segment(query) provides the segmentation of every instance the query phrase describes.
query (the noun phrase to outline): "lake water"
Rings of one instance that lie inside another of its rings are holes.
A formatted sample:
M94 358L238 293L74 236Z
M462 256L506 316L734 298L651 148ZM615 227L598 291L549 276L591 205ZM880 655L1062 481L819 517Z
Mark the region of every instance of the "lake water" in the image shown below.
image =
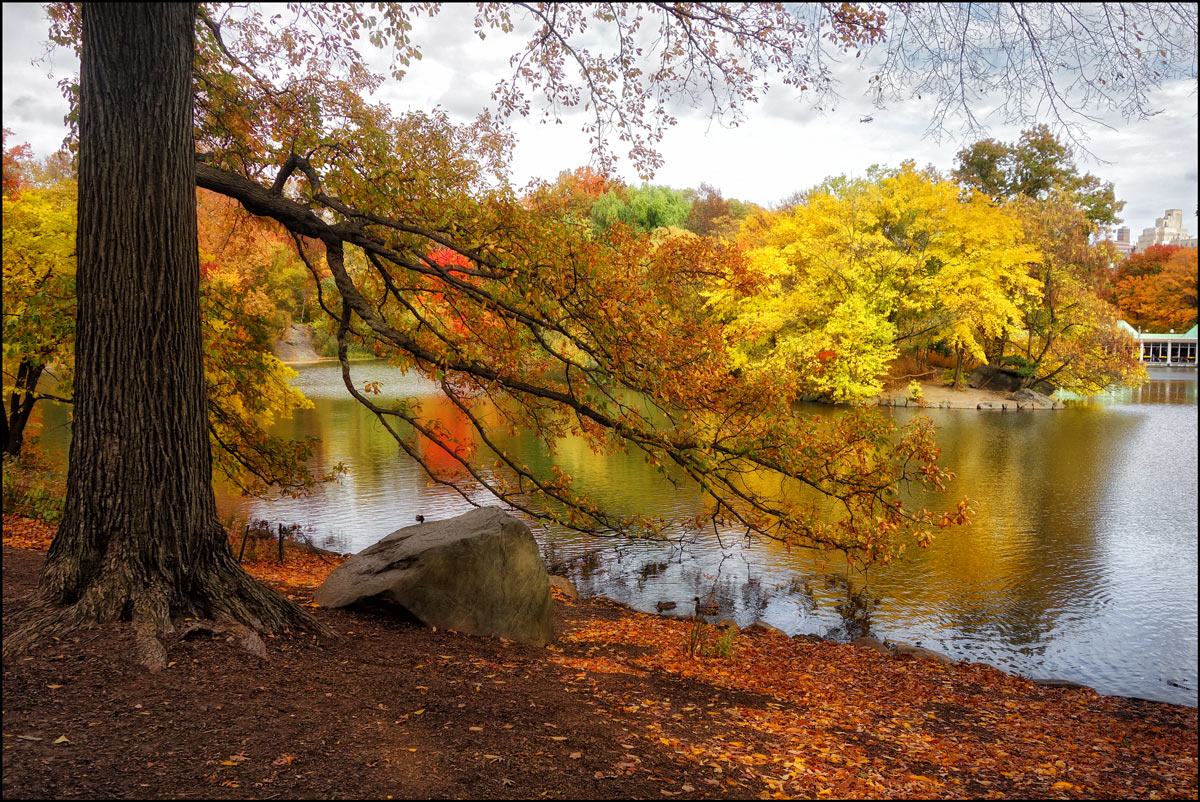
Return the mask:
M1029 412L921 411L937 425L942 464L958 473L947 494L921 500L932 510L951 508L964 494L976 501L977 516L969 526L945 533L927 550L911 548L905 561L862 574L809 553L707 533L678 548L660 544L614 542L534 528L547 561L572 577L583 596L601 594L650 612L658 601L676 601L678 612L690 612L693 596L715 593L723 616L745 625L759 618L791 634L812 633L844 640L863 634L920 645L1031 677L1066 679L1106 692L1197 706L1197 373L1159 370L1148 385L1069 405L1066 410ZM368 412L347 396L335 363L300 367L297 383L316 405L279 424L280 434L319 436L313 467L321 471L342 460L349 475L303 499L260 500L239 498L218 485L218 507L228 522L257 519L300 525L316 544L342 552L358 551L416 518L443 518L471 509L467 501L444 487L432 485ZM597 458L581 443L566 441L553 460L577 477L577 484L620 509L654 514L693 513L701 508L696 488L677 489L637 458ZM454 413L432 393L431 385L379 362L354 365L355 382L381 381L385 395L422 395L428 410L452 424ZM548 463L527 438L505 443L535 468ZM47 411L47 445L62 437L61 412ZM880 410L906 420L914 410ZM812 407L819 414L838 414L829 407Z

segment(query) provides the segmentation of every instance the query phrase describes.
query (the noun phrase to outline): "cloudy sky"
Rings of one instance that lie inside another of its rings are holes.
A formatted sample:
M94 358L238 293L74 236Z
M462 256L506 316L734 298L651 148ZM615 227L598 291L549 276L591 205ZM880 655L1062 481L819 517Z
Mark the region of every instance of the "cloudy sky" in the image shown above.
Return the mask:
M834 110L819 114L787 87L774 87L736 128L721 126L699 111L679 109L679 123L660 145L666 162L653 181L677 187L696 187L703 181L720 188L724 195L767 205L834 174L862 175L871 164L897 165L906 159L948 170L963 140L948 137L938 141L925 135L930 106L919 101L908 101L877 110L861 95L866 76L849 65L843 71L843 99ZM1114 182L1118 197L1128 202L1123 215L1134 236L1168 208L1183 208L1186 227L1197 231L1197 97L1193 80L1165 86L1151 100L1162 112L1149 120L1126 122L1114 117L1087 129L1089 151L1105 163L1081 157L1080 168ZM467 121L489 104L492 86L512 73L508 65L515 38L496 35L482 43L469 33L471 8L449 5L435 21L418 20L413 38L423 45L424 57L401 83L389 80L376 97L399 111L443 106L454 119ZM78 69L70 54L56 50L45 63L30 64L44 53L47 26L39 5L7 3L3 4L3 126L14 131L16 142L28 141L39 158L57 149L66 131L62 121L66 108L55 83ZM566 116L560 126L516 118L512 123L518 142L512 161L512 179L520 186L533 177L552 180L560 171L586 164L591 158L581 116ZM995 122L988 133L999 140L1014 141L1020 128ZM625 180L636 181L635 171L622 161Z

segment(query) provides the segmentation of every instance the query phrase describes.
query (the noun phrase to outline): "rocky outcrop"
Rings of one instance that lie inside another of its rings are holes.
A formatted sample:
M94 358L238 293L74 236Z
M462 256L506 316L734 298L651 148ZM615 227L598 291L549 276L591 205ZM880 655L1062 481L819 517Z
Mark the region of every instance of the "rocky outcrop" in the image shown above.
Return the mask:
M982 365L971 372L967 384L972 388L989 390L1000 393L1012 393L1026 388L1030 382L1029 378L1023 376L1014 370L994 365ZM1033 389L1041 393L1052 393L1054 388L1046 382L1040 381L1032 385Z
M282 334L280 338L274 345L274 353L282 362L300 362L315 361L320 359L312 345L313 333L310 326L306 324L292 324Z
M1031 389L1021 389L1010 394L1009 398L1017 403L1018 409L1060 409L1064 407L1063 403L1055 400L1049 396Z
M898 658L907 658L924 660L944 665L955 665L957 661L944 654L923 647L900 643L895 646L892 651L894 656Z
M992 365L983 365L973 370L968 379L968 386L978 389L986 389L998 392L1007 393L1022 389L1026 379L1015 371Z
M389 535L336 568L314 595L315 602L326 607L344 607L364 600L396 605L425 624L471 634L505 637L542 646L552 640L552 606L549 577L527 525L497 508L478 508L455 518L405 527Z
M850 645L859 648L866 648L886 654L891 655L892 651L885 643L876 638L869 636L861 636L850 641Z

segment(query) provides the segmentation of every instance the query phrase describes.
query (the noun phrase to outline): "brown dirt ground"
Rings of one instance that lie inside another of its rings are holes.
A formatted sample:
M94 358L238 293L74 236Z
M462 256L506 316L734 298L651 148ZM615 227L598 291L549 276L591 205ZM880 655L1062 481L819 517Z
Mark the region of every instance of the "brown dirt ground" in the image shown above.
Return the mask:
M38 647L3 666L3 798L71 798L670 798L824 797L1197 798L1197 710L1037 685L981 665L950 667L890 659L876 652L769 633L740 633L735 658L691 660L680 649L692 623L638 614L601 599L574 601L555 595L560 639L548 649L424 628L373 610L314 610L340 637L322 642L304 634L269 639L265 661L216 638L168 642L169 668L151 675L132 662L129 629L112 625ZM3 548L4 619L23 608L43 561L43 552ZM312 590L290 587L282 590L308 604Z

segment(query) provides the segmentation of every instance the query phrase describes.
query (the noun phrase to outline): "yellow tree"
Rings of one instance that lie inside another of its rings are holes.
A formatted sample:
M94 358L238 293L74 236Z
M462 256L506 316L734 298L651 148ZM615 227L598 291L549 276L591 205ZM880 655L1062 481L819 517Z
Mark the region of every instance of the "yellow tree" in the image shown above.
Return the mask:
M1013 344L1018 352L1005 360L1018 365L1029 386L1042 381L1077 394L1090 395L1124 384L1135 385L1145 380L1145 370L1135 356L1134 341L1117 327L1118 310L1099 296L1098 290L1108 278L1110 255L1104 246L1088 243L1093 227L1084 211L1069 193L1056 189L1040 199L1020 197L1009 203L1020 216L1028 239L1039 246L1040 257L1030 263L1029 272L1039 282L1040 290L1023 296L1018 302L1021 308L1022 330Z
M26 425L38 400L66 400L70 395L73 367L76 185L73 180L65 179L47 187L19 186L18 182L6 180L3 202L3 349L4 453L15 457L22 449ZM47 371L53 371L55 390L49 391L42 380Z
M800 393L840 400L860 399L879 392L888 364L902 348L925 342L946 342L960 354L983 358L983 342L1011 328L1020 318L1014 298L1035 288L1024 267L1037 253L1025 244L1018 219L975 192L962 197L956 185L920 171L908 162L896 171L874 169L869 180L834 180L807 195L806 202L745 227L750 275L734 277L711 295L715 308L729 319L727 337L733 347L736 368L796 374Z

